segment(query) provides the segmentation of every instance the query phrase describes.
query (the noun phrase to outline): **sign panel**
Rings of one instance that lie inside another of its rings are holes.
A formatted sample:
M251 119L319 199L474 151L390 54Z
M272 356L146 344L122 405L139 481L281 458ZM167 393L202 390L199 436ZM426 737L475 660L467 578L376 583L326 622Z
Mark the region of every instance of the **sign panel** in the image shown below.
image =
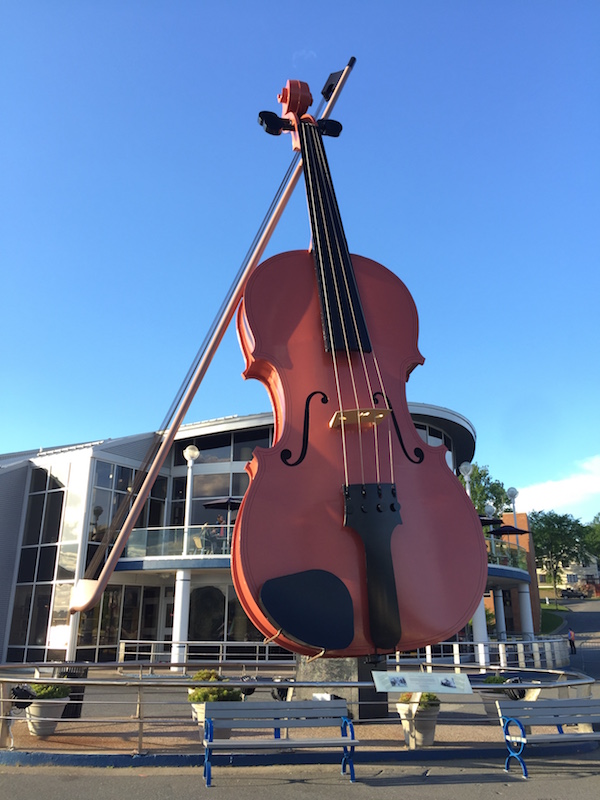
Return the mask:
M412 693L427 692L438 694L445 693L472 694L472 689L468 676L464 674L451 672L445 673L440 672L430 673L421 672L381 671L373 671L372 674L376 690L380 692L408 692Z

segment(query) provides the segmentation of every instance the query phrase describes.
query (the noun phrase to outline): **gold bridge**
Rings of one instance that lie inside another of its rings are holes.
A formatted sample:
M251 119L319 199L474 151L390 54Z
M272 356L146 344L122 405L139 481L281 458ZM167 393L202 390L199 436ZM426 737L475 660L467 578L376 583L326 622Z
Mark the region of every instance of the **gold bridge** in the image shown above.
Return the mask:
M345 425L354 425L358 426L377 425L381 422L391 413L390 409L380 408L364 408L362 409L354 409L337 411L331 419L329 423L329 428L336 428L341 427L342 423Z

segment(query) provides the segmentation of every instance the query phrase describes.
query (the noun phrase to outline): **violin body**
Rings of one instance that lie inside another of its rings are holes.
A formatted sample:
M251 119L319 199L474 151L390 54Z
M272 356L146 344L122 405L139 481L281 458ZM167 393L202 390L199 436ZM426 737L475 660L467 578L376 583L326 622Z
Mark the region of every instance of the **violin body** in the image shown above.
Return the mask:
M246 362L244 377L257 379L266 386L274 411L275 427L273 447L256 450L247 468L251 481L237 516L232 545L232 575L238 598L251 621L270 640L301 654L340 657L408 650L448 639L469 621L482 598L487 578L487 557L479 519L469 498L446 462L446 448L426 445L415 428L406 403L405 382L413 368L424 361L417 347L418 319L413 299L402 281L380 264L360 256L350 256L373 352L350 352L332 364L332 355L323 348L322 309L312 253L297 250L268 259L249 278L238 314L238 334ZM368 411L345 414L346 408L386 410L377 423Z

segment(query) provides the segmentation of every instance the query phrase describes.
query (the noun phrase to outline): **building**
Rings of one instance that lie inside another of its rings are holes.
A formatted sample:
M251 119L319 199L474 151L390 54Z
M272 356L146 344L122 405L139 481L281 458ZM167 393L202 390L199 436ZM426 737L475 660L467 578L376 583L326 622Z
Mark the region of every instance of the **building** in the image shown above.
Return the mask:
M235 513L249 481L244 468L256 446L268 447L274 433L271 413L241 417L231 417L182 426L100 603L90 611L69 615L70 594L76 580L82 577L119 505L130 501L134 479L156 434L152 433L0 456L0 539L3 555L0 567L0 658L3 662L84 661L116 661L126 652L129 658L155 652L152 643L160 643L165 653L171 652L170 641L248 643L262 639L242 610L232 586L229 553ZM452 410L416 403L408 406L421 437L430 444L447 446L448 467L456 471L460 463L473 460L476 433L468 420ZM529 583L529 575L521 569L503 577L514 583ZM182 452L192 443L200 451L191 464Z

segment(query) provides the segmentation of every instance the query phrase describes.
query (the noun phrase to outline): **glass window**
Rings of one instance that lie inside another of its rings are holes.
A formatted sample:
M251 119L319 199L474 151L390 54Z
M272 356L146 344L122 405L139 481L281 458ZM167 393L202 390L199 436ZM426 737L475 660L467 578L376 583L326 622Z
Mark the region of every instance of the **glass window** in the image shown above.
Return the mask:
M244 472L245 473L233 473L232 478L232 497L242 497L245 493L248 487L249 483L249 478L248 474Z
M40 549L37 572L37 582L48 582L54 580L54 569L56 560L57 550L57 546L45 546Z
M30 489L30 493L40 492L44 492L46 488L47 480L47 470L40 468L34 468L32 471L31 484Z
M443 436L442 431L438 429L434 428L430 426L429 429L429 444L434 446L438 446L442 444Z
M72 584L58 584L55 588L54 598L51 622L51 626L65 626L69 624L70 615L69 612L70 599Z
M61 517L64 495L63 491L55 492L48 493L47 498L44 519L42 538L42 543L54 543L58 541L60 528Z
M112 488L112 482L114 470L114 465L105 462L98 461L96 465L96 472L95 485L99 487L110 489Z
M186 478L182 477L174 477L172 484L172 500L184 500L186 495Z
M151 497L161 499L166 499L167 495L167 487L168 483L167 478L163 476L158 476L152 488L150 493Z
M116 476L115 489L122 492L131 491L133 484L133 469L122 466L116 466Z
M46 639L49 616L52 587L51 585L39 585L35 588L32 605L32 613L31 624L29 634L29 645L39 645L44 646L46 643Z
M193 498L204 497L221 497L229 495L229 473L216 473L218 474L198 475L194 475L193 480Z
M99 606L97 605L88 611L81 612L78 636L78 646L96 646L99 614ZM94 660L93 654L90 660ZM79 653L77 657L79 661Z
M421 437L426 443L427 441L427 429L425 425L415 424L415 428Z
M39 543L44 503L44 494L30 495L28 501L28 505L25 525L23 545L34 545Z
M254 449L256 446L267 448L269 447L269 429L258 429L234 432L234 443L233 460L246 462L251 460Z
M164 525L164 520L165 502L162 500L150 498L148 506L148 527L160 527Z
M57 575L57 580L65 580L74 579L77 559L78 548L78 544L71 544L67 545L63 545L59 551Z
M223 433L204 436L187 439L176 442L173 448L175 466L183 466L187 463L182 453L188 445L193 444L199 449L200 454L195 463L212 463L225 462L231 459L231 433Z
M99 489L94 489L92 507L92 515L90 519L90 524L89 539L92 541L101 541L109 523L109 516L111 505L111 493L104 489Z
M170 524L173 526L178 526L183 525L184 521L185 508L185 504L182 502L178 502L176 503L172 503L171 508L171 519Z
M34 580L38 548L22 548L17 581L19 583L32 583Z
M124 590L123 608L121 628L121 639L134 640L138 639L139 622L140 600L140 587L134 587L126 586Z
M222 641L224 637L225 613L225 597L220 588L212 586L206 586L193 589L191 593L189 627L189 640L194 641Z
M122 588L123 587L108 587L103 594L99 645L115 645L118 641L118 635Z
M33 586L18 586L15 591L15 595L10 636L9 645L24 645L26 642L27 630L29 619L31 601Z

